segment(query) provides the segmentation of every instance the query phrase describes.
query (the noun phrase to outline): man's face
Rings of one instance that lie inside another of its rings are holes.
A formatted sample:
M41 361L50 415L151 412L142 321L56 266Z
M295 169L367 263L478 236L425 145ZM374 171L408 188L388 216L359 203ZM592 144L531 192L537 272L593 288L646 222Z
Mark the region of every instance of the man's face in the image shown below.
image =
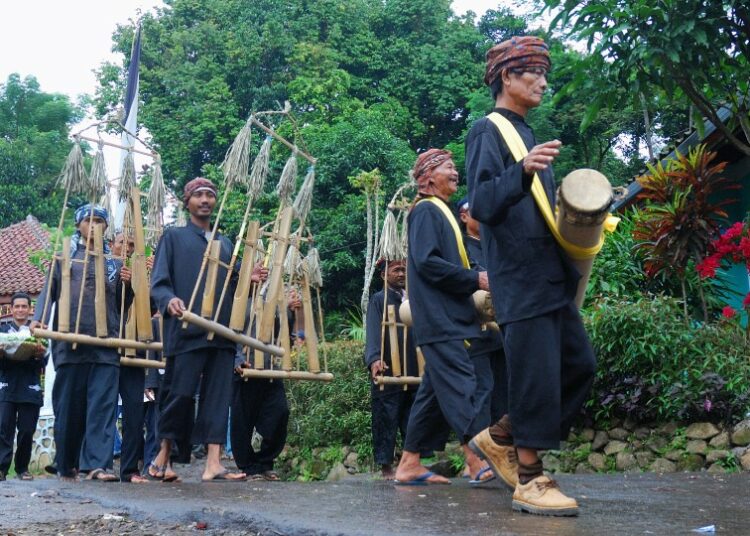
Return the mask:
M17 325L22 325L27 322L30 310L30 304L26 298L16 298L13 303L11 307L13 318Z
M503 91L519 105L528 110L536 107L540 105L544 94L547 88L547 70L541 67L535 67L522 70L514 70L505 73L504 81L510 82L504 86Z
M401 289L405 289L406 277L406 268L404 262L393 262L388 263L388 267L386 275L388 286L392 288Z
M462 222L465 224L467 233L471 236L475 237L479 237L480 225L478 221L472 217L468 208L461 209L459 216Z
M432 182L434 189L434 194L442 199L447 200L457 191L459 177L458 172L452 159L448 159L435 168L432 172Z
M112 254L117 257L121 257L123 254L123 247L127 239L127 255L129 258L133 254L135 247L135 241L131 238L126 238L123 233L118 233L114 239L112 243Z
M93 230L92 225L100 225L102 229L102 234L106 229L107 225L105 220L98 216L86 216L78 225L78 230L80 231L81 235L85 239L89 237L89 232L91 232L91 241L93 244Z
M202 219L208 219L210 216L216 203L216 196L211 190L200 190L193 193L189 199L187 205L188 212L193 216Z

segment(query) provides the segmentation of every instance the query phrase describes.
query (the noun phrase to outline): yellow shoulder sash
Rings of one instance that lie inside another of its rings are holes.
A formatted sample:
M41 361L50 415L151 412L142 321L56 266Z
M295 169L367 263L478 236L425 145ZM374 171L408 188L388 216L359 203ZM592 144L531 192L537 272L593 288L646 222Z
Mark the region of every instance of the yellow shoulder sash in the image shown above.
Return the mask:
M531 191L536 203L550 230L558 243L570 257L580 260L594 258L601 249L604 243L604 236L603 232L599 243L591 247L581 247L569 242L560 234L555 220L555 216L544 188L536 172L532 180ZM493 112L486 117L498 128L501 135L506 142L516 162L519 162L529 153L517 130L509 120L497 112ZM605 222L605 229L613 231L617 218L609 217L614 219Z
M446 217L454 232L458 248L458 252L464 267L468 269L470 265L466 251L463 242L462 234L454 216L444 202L433 196L420 199L417 204L427 201L432 203L439 208L442 213Z

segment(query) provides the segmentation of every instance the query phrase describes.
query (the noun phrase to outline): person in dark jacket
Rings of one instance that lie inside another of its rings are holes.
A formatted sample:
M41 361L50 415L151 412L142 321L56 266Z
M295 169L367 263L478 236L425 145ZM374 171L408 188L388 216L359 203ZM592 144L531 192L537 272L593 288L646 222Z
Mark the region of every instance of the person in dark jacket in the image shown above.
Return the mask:
M150 476L172 482L180 479L171 467L170 454L172 443L180 439L191 418L192 399L200 382L200 403L192 434L192 444L207 444L207 452L202 481L218 480L229 481L245 480L247 475L226 470L220 460L221 446L226 442L235 349L234 342L217 335L209 341L205 331L191 324L183 329L181 315L186 311L199 275L203 256L209 240L220 240L220 261L217 282L225 281L227 274L226 264L231 260L232 244L226 237L220 235L212 236L210 220L216 201L216 187L207 179L199 177L187 183L184 190L183 202L191 217L185 227L167 229L161 239L157 248L151 280L152 287L151 294L164 318L164 330L163 353L168 356L166 374L171 375L169 390L160 400L159 436L161 441L160 451L147 471ZM224 300L218 315L218 322L227 326L231 310L231 300ZM197 291L193 312L200 312L205 281L204 277ZM237 279L234 271L226 296L234 295ZM218 305L221 292L216 292L214 307Z
M34 357L27 361L14 361L7 358L4 351L0 348L0 481L5 480L13 458L16 478L26 481L34 479L28 469L33 447L33 437L36 430L40 409L43 404L43 390L41 386L41 373L46 365L45 348L40 345ZM29 334L29 316L31 308L31 297L23 292L17 292L11 298L12 321L0 327L0 333L15 334ZM13 453L14 440L17 443L14 460Z
M409 419L403 454L396 472L396 481L401 484L450 483L446 478L432 473L420 463L420 451L433 434L436 420L444 417L459 438L472 476L477 482L493 476L465 443L489 423L483 421L480 401L476 397L476 378L473 366L464 342L479 336L480 328L471 295L478 289L488 290L487 273L471 270L458 224L447 202L457 189L458 174L450 152L432 148L418 156L412 173L418 187L418 200L409 213L408 272L409 294L415 343L424 352L425 370Z
M76 480L79 472L86 472L88 479L108 482L118 480L115 475L106 470L112 465L114 430L110 423L116 411L119 374L119 356L116 349L89 345L52 341L51 348L56 372L52 395L55 418L56 469L61 479ZM85 282L83 261L86 257L86 249L94 247L92 227L96 225L106 228L109 214L103 207L86 204L75 211L76 230L71 241L70 292L70 312L71 324L79 315L79 293L83 285L83 299L80 303L80 321L78 333L96 337L95 310L95 278L94 255L89 255ZM107 331L109 337L116 338L119 334L119 313L124 296L126 308L132 298L130 287L131 271L116 259L107 258L105 287ZM49 322L49 318L42 318L47 293L51 304L60 305L61 279L60 260L55 260L54 277L49 278L39 298L31 330ZM56 331L59 315L55 315L53 327ZM120 291L125 282L126 294ZM105 246L104 254L109 254L109 249Z
M383 478L392 479L395 475L392 467L394 456L397 434L400 430L402 442L405 438L409 415L418 386L385 385L381 387L371 381L371 428L375 463L380 466ZM370 297L366 317L366 345L364 357L365 364L373 380L380 374L392 376L390 336L386 327L384 341L381 335L385 298L387 290L387 305L395 306L396 321L400 323L399 308L405 298L406 264L402 259L387 262L383 259L378 263L386 288L377 292ZM412 337L407 336L406 347L406 370L402 370L403 375L418 376L416 349ZM398 353L403 364L404 340L404 328L397 327Z
M504 475L509 468L508 455L515 448L518 457L517 482L513 497L513 509L545 515L577 515L577 502L561 493L555 482L546 477L537 450L557 449L589 394L595 368L595 358L574 300L580 275L549 229L535 197L541 191L551 207L555 207L555 183L551 164L558 155L561 144L557 139L539 144L525 119L527 111L539 105L547 86L546 76L551 66L547 44L537 37L517 36L488 50L485 82L490 86L496 106L492 114L473 125L466 139L466 169L472 216L481 222L481 235L497 322L502 327L509 379L509 414L474 438L470 444Z

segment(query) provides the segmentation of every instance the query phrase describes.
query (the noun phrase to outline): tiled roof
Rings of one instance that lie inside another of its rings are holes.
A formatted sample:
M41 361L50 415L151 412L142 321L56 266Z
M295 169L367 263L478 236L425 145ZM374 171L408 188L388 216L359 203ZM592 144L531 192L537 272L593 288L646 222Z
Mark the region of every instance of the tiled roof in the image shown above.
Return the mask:
M28 258L29 252L45 249L49 246L48 232L44 230L36 218L29 215L25 220L0 230L0 295L10 295L18 291L23 291L34 295L40 292L44 284L45 274L30 262Z

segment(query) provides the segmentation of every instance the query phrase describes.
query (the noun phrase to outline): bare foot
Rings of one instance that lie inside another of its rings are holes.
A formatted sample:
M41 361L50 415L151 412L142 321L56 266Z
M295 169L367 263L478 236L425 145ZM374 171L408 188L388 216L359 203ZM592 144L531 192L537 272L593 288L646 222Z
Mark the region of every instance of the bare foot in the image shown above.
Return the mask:
M442 476L430 472L426 467L420 465L415 468L405 468L399 467L395 475L395 480L402 483L414 481L419 481L428 484L450 484L450 480ZM424 476L430 474L427 478Z

